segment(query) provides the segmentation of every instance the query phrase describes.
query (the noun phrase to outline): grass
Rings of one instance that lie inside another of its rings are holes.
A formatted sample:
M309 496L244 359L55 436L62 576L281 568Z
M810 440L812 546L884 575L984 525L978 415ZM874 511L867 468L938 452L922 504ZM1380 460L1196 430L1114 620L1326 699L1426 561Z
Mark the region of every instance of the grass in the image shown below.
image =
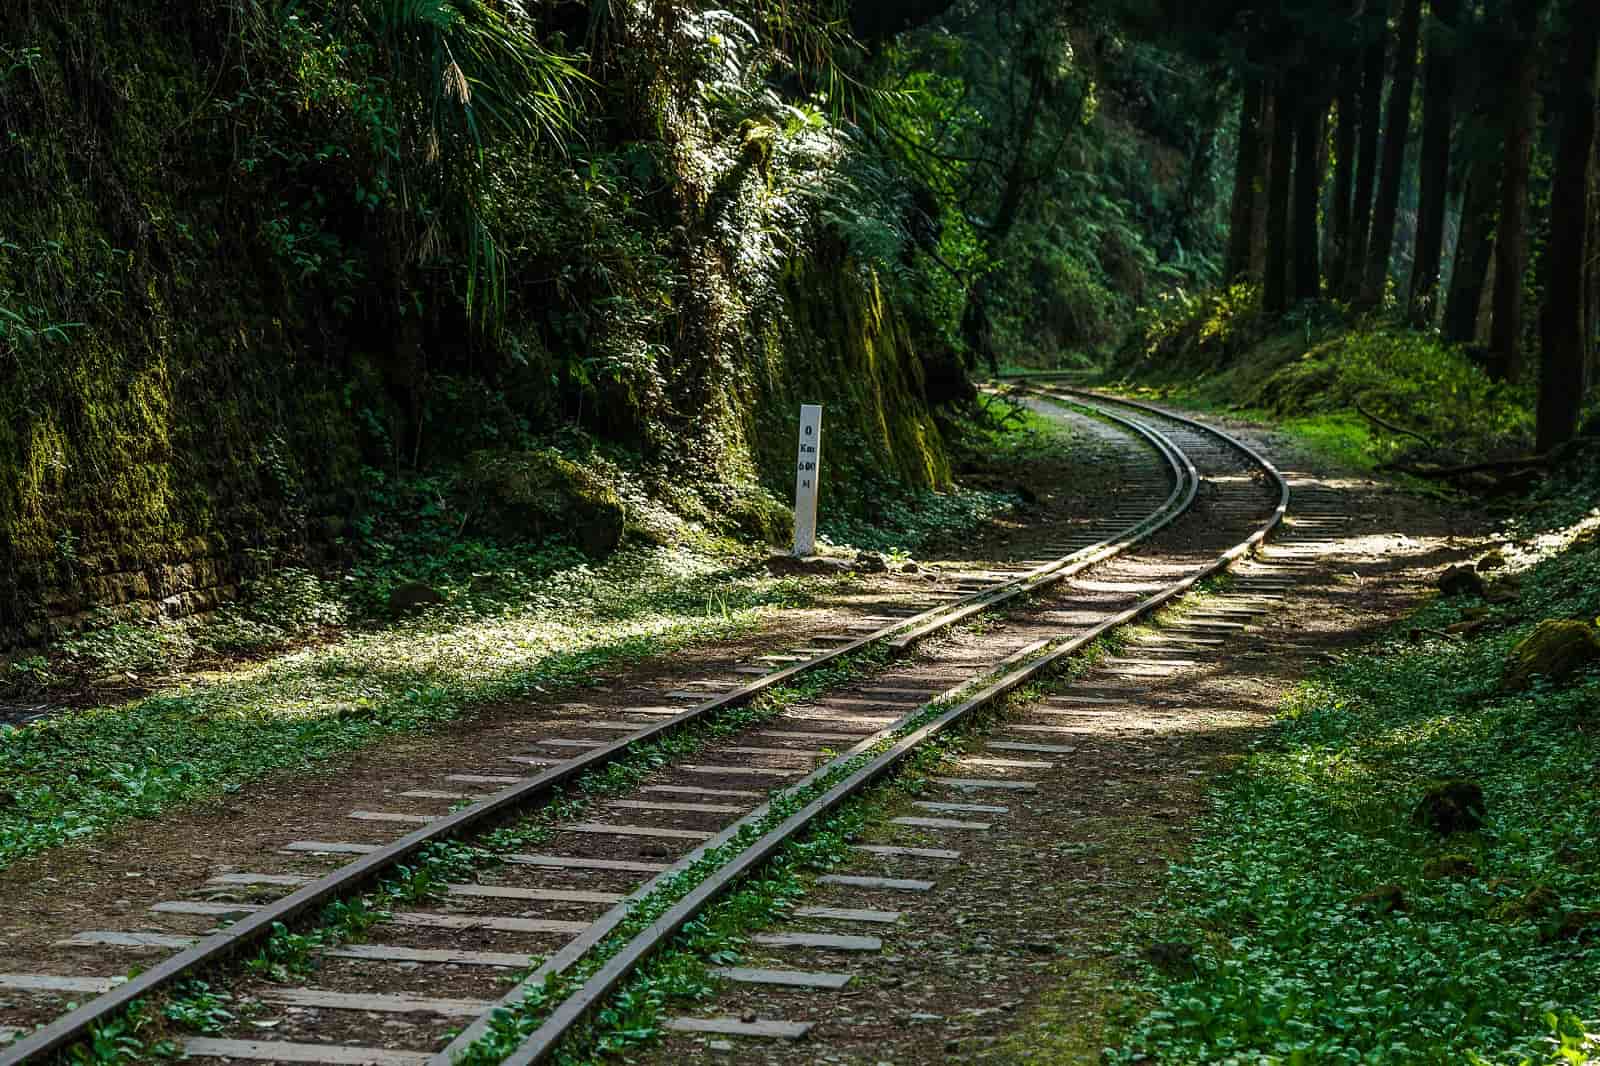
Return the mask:
M820 586L752 573L721 557L667 549L635 549L620 553L604 566L564 570L524 606L488 616L440 610L384 629L351 633L333 643L288 654L226 675L190 679L129 703L64 713L21 729L0 726L0 869L25 856L199 799L234 789L271 771L301 769L391 735L433 729L483 705L506 699L541 697L592 681L595 674L701 642L723 640L754 630L776 609L804 606Z
M1319 452L1362 471L1402 458L1441 461L1527 452L1533 443L1532 389L1495 381L1458 346L1444 342L1434 333L1412 330L1383 312L1359 317L1335 302L1308 303L1278 320L1260 314L1255 289L1243 286L1182 301L1147 317L1143 329L1125 350L1115 374L1178 402L1274 422ZM1429 443L1379 427L1357 407L1428 439Z
M1600 610L1600 552L1592 544L1542 561L1520 578L1520 596L1506 603L1440 599L1425 607L1380 647L1349 658L1296 691L1269 739L1220 783L1191 860L1177 869L1160 907L1132 930L1138 939L1197 944L1194 969L1180 973L1144 972L1139 992L1157 1002L1107 1061L1250 1063L1464 1063L1581 1062L1600 1054L1600 1042L1584 1033L1600 1009L1600 794L1594 786L1600 763L1600 674L1590 671L1520 693L1502 692L1501 675L1510 648L1540 620L1551 617L1593 619ZM1412 812L1431 781L1460 777L1480 783L1489 801L1484 828L1444 837L1413 822ZM1436 631L1463 620L1470 611L1488 620L1471 639L1412 641L1409 630Z

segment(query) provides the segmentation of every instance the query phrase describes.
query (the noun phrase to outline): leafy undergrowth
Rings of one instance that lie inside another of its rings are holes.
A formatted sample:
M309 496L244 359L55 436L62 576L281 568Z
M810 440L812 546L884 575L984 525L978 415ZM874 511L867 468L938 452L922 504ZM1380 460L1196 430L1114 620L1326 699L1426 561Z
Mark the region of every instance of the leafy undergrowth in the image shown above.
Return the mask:
M945 492L895 489L889 485L870 495L873 501L859 516L838 515L824 518L820 527L825 540L835 545L889 552L915 552L933 544L949 544L1016 508L1023 501L1015 486L1026 479L1030 465L1049 460L1059 461L1073 454L1077 439L1069 424L1019 406L1002 403L986 409L980 417L962 422L954 451L969 483Z
M1162 905L1140 934L1195 945L1192 964L1145 974L1145 990L1159 1001L1110 1061L1257 1063L1457 1063L1584 1062L1600 1056L1600 1022L1600 788L1600 671L1539 680L1528 692L1507 692L1501 680L1511 647L1544 618L1592 620L1600 609L1600 550L1593 537L1503 583L1508 595L1435 600L1381 647L1348 658L1296 692L1274 734L1221 783L1190 864L1177 869ZM1487 818L1479 829L1443 835L1415 821L1414 812L1430 784L1446 779L1475 781L1486 796ZM1483 623L1463 640L1443 632L1464 620Z
M839 516L820 522L821 540L837 548L846 547L897 554L914 552L934 541L977 529L993 519L1014 509L1018 502L1016 495L977 488L956 487L947 492L924 490L885 491L871 517Z
M635 549L621 552L603 566L568 568L520 604L493 615L452 612L447 606L382 630L349 634L337 642L285 655L227 675L194 678L127 704L67 712L22 728L0 727L0 868L23 856L189 800L231 789L270 771L302 767L391 734L431 729L485 703L540 694L591 680L596 671L659 655L694 642L723 639L751 630L774 608L804 606L821 586L728 568L728 559L676 549Z
M1255 289L1242 286L1179 302L1150 318L1124 353L1116 373L1173 400L1272 420L1337 460L1364 470L1400 459L1442 462L1528 452L1533 438L1532 388L1495 381L1459 347L1376 314L1358 318L1337 304L1307 304L1274 323L1256 309ZM1416 435L1412 436L1381 426L1377 419Z
M1068 422L1004 402L979 419L964 423L955 453L967 484L948 492L883 493L875 509L875 519L835 519L822 523L825 539L837 546L874 549L895 554L923 551L959 551L971 545L971 534L996 519L1014 513L1024 501L1027 481L1034 480L1045 465L1086 458L1080 453L1078 436Z

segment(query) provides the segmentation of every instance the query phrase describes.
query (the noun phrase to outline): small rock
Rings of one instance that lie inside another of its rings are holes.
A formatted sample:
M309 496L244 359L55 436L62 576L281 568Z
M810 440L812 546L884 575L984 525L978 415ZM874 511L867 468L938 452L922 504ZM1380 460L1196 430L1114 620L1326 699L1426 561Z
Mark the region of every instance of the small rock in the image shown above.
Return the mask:
M1507 562L1505 557L1499 550L1492 550L1480 559L1476 565L1476 570L1481 573L1506 568Z
M757 1011L750 1010L741 1014L741 1022L748 1024L754 1024L758 1019Z
M1492 604L1506 604L1515 602L1521 597L1521 582L1512 576L1495 583L1488 590L1484 597Z
M854 569L860 573L883 573L888 571L887 563L881 554L871 551L860 551L856 559Z
M1487 815L1486 801L1481 785L1469 780L1449 780L1439 782L1430 787L1419 802L1412 815L1413 822L1445 835L1466 831L1474 831L1482 827Z
M672 853L666 846L658 844L644 844L639 847L639 855L649 857L670 857Z
M1466 566L1455 566L1447 570L1438 580L1437 585L1446 596L1459 596L1464 595L1483 596L1486 587L1484 581L1473 568Z
M1580 910L1567 912L1560 922L1548 931L1543 939L1569 941L1587 943L1600 940L1600 910Z
M768 557L766 564L768 571L774 576L804 576L809 575L834 576L847 572L851 569L851 564L844 560L818 556L798 557L787 554L777 553Z
M408 582L395 587L389 594L388 603L390 610L397 614L406 614L446 603L446 597L436 589L422 582Z
M708 1049L717 1052L727 1052L731 1053L734 1049L734 1045L731 1041L723 1040L713 1040L708 1043Z
M1193 971L1194 966L1193 961L1197 948L1196 944L1185 942L1155 942L1144 948L1142 953L1145 959L1153 966L1168 973Z
M914 561L907 561L901 568L901 572L907 574L915 574L921 571L919 564Z
M1388 883L1358 896L1351 902L1376 914L1386 914L1406 911L1408 906L1403 890L1400 886Z

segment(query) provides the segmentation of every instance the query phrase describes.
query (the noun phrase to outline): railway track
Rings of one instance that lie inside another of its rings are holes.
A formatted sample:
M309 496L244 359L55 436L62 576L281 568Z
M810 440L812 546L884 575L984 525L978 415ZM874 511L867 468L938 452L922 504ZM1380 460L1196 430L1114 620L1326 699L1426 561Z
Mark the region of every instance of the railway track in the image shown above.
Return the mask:
M167 955L134 979L0 973L0 991L26 993L32 987L95 994L95 998L0 1051L0 1064L42 1061L120 1015L135 1001L199 975L225 975L236 1001L264 1005L278 1015L265 1030L244 1019L219 1034L188 1039L184 1049L192 1058L288 1062L449 1064L488 1031L493 1010L522 1004L527 991L563 975L573 987L507 1062L539 1062L643 960L723 889L941 731L1053 667L1100 635L1156 609L1255 548L1283 515L1289 490L1266 460L1197 424L1148 409L1069 397L1115 420L1158 460L1130 488L1126 503L1055 545L1060 555L960 577L921 607L860 617L849 631L815 635L792 651L741 667L741 677L712 679L601 716L577 705L520 751L504 754L518 769L472 766L385 798L384 809L351 811L349 839L287 839L260 869L231 872L156 904L151 920L232 925L198 933L84 928L68 944L112 959L152 951ZM347 898L448 840L463 840L571 791L586 775L696 728L870 649L905 649L920 641L919 652L805 704L777 703L686 755L657 755L661 766L544 827L538 851L500 849L492 861L412 903L392 907L362 941L322 944L314 986L290 987L223 967L326 903ZM969 759L948 787L958 792L1016 787L1060 750L1044 722ZM1243 579L1251 597L1283 596L1292 573L1288 564ZM1005 608L1011 613L979 635L949 636L957 623ZM1197 648L1237 623L1219 616L1185 635ZM928 861L927 849L887 846L884 860ZM781 971L755 971L730 978L755 984L794 981ZM814 949L836 934L804 934L795 946ZM500 996L505 974L528 974Z

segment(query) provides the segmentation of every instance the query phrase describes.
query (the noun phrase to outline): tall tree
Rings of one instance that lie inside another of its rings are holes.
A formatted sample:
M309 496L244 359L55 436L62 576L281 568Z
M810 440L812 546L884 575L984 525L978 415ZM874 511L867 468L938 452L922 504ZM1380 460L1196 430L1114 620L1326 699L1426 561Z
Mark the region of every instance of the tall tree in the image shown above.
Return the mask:
M1260 154L1258 188L1254 199L1251 225L1250 276L1257 281L1264 281L1267 263L1267 248L1271 195L1271 177L1274 172L1273 144L1278 100L1276 90L1271 80L1264 80L1259 146Z
M1530 0L1510 4L1504 23L1505 46L1509 52L1509 72L1506 80L1504 117L1504 159L1495 250L1493 317L1490 346L1493 359L1511 381L1519 380L1525 368L1523 345L1523 285L1527 262L1528 189L1532 143L1537 123L1537 48L1543 4Z
M1259 72L1247 70L1244 74L1239 123L1238 155L1236 160L1230 217L1230 230L1226 256L1224 282L1230 284L1244 278L1250 271L1256 200L1265 193L1263 186L1263 120L1266 93Z
M1329 217L1329 245L1331 257L1326 269L1336 289L1342 285L1347 273L1351 241L1352 201L1355 172L1355 157L1359 128L1358 104L1361 87L1361 61L1358 53L1352 53L1341 62L1337 100L1337 126L1335 138L1335 163L1331 209Z
M1498 188L1498 159L1487 153L1472 159L1466 178L1460 228L1442 330L1447 339L1459 343L1475 342L1484 288L1493 250L1494 215Z
M1360 102L1360 131L1358 161L1352 200L1349 247L1341 283L1346 298L1354 298L1359 295L1365 268L1379 155L1383 94L1386 77L1388 0L1374 0L1361 27L1365 39L1362 60Z
M1326 162L1326 126L1329 98L1325 91L1313 87L1303 99L1295 133L1294 208L1294 293L1297 300L1317 299L1320 295L1321 274L1319 257L1318 214Z
M1420 165L1420 199L1417 230L1417 245L1409 292L1409 318L1417 327L1427 326L1436 315L1450 171L1451 138L1453 133L1456 74L1458 0L1431 0L1423 105L1423 135Z
M1389 263L1394 239L1410 124L1421 13L1421 0L1401 0L1402 7L1395 45L1395 70L1389 103L1382 163L1360 302L1367 306L1375 306L1382 301L1389 277Z
M1597 135L1595 153L1591 166L1589 230L1586 259L1586 292L1585 335L1590 354L1586 380L1591 387L1600 379L1600 135Z
M1567 46L1559 93L1565 109L1552 192L1550 241L1547 254L1548 276L1542 326L1543 353L1537 411L1537 447L1543 452L1575 436L1585 389L1588 338L1585 321L1586 250L1589 227L1591 168L1596 125L1597 78L1600 74L1600 19L1596 19L1592 0L1571 0L1568 6Z
M1288 257L1290 230L1290 203L1296 110L1284 89L1287 76L1281 73L1276 76L1271 147L1271 167L1268 185L1266 252L1263 286L1263 308L1269 313L1280 313L1288 309L1290 302Z

